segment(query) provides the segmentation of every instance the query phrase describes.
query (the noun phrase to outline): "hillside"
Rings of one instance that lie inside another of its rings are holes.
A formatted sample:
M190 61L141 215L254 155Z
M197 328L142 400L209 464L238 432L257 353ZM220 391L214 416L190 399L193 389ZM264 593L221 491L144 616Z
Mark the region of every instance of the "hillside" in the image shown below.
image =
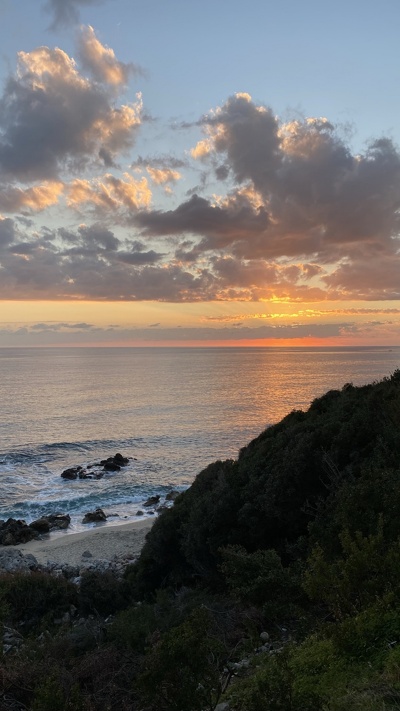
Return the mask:
M387 498L398 497L396 479L385 482L383 490L377 481L384 477L382 467L387 471L398 469L400 449L400 370L391 377L379 383L358 387L346 384L341 391L331 391L314 401L307 412L294 411L277 424L267 429L241 451L238 460L213 463L198 475L192 486L177 499L173 509L165 512L155 524L147 538L136 573L137 584L143 592L150 592L162 585L189 584L195 580L208 584L217 584L220 546L240 544L249 552L274 547L287 563L300 543L305 555L320 536L326 544L334 547L338 533L344 526L369 534L376 524L376 514L386 509ZM396 522L392 520L393 536L399 533Z
M3 656L0 666L0 709L31 709L35 711L94 711L115 708L136 711L389 711L400 710L400 370L389 378L360 388L348 384L315 400L307 412L295 411L265 431L240 452L238 459L213 463L198 475L192 486L178 497L173 508L162 513L149 533L138 563L128 568L123 581L106 574L87 574L78 589L66 581L41 574L0 576L0 615L7 629L19 630L18 653Z

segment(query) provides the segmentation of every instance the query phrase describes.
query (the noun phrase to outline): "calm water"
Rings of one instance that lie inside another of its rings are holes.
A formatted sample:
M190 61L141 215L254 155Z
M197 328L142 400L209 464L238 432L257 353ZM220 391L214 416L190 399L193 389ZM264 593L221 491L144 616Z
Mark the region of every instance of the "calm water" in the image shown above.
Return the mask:
M68 349L0 349L0 518L17 517L30 521L43 514L58 511L71 513L73 521L72 531L81 530L82 513L100 505L109 514L119 514L109 519L113 524L133 517L149 495L187 487L202 468L214 460L236 457L239 449L266 427L294 409L306 409L314 398L333 388L341 388L344 383L364 384L391 374L400 364L400 348L308 349L225 348L211 349L72 348ZM59 476L64 468L94 461L118 452L133 458L128 468L97 481L65 481Z

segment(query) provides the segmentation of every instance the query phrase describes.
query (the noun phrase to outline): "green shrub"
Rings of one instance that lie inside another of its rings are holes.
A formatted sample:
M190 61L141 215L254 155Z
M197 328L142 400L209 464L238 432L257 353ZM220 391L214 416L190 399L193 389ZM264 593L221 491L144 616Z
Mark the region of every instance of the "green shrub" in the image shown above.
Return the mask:
M214 633L212 615L204 608L199 608L190 615L183 624L168 631L153 645L144 658L142 672L137 682L146 702L150 704L152 709L182 711L213 711L221 693L221 673L224 662L224 646Z
M388 543L383 533L383 520L380 516L376 535L363 536L359 531L352 535L346 530L340 536L342 555L330 562L321 546L315 547L309 560L304 577L304 588L311 599L325 603L335 618L340 620L349 615L355 614L374 602L378 598L389 592L398 591L400 586L400 542Z
M75 586L63 578L57 578L45 573L17 573L0 576L0 606L6 605L7 617L12 625L16 625L21 622L28 623L28 625L37 625L44 616L58 617L70 609L71 604L77 605L77 592Z
M126 584L118 579L111 571L101 572L86 571L81 577L81 582L79 590L79 607L83 613L97 613L104 616L110 615L126 607L129 600Z
M220 550L222 561L220 568L225 577L228 588L232 594L245 604L261 606L267 618L274 620L287 618L298 612L297 605L304 596L301 587L300 576L295 573L294 568L284 567L280 557L275 550L259 550L249 554L242 546L229 546Z

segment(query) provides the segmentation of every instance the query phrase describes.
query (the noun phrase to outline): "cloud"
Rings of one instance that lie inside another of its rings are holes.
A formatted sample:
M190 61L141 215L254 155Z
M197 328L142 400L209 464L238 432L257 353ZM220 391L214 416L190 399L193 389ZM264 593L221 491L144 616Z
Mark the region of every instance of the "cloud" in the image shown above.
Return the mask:
M0 214L0 248L5 245L7 245L13 242L16 236L16 232L13 219L7 218L3 218Z
M37 186L33 186L26 189L10 186L2 186L0 189L0 211L11 213L21 211L26 211L39 212L57 203L64 189L64 184L59 181L50 181Z
M151 157L144 157L139 155L137 159L132 163L131 168L146 168L148 167L158 169L175 170L179 170L188 166L188 160L179 158L171 154L163 154Z
M102 177L90 180L80 179L73 180L66 190L68 206L78 209L88 207L103 217L118 212L121 220L129 220L132 213L136 213L141 208L149 206L152 198L152 192L145 177L136 179L128 173L124 173L122 178L119 178L109 172ZM115 219L115 214L111 217Z
M362 154L353 154L344 138L326 118L306 118L282 123L268 107L257 106L246 93L228 98L225 104L202 117L198 123L206 136L192 149L192 157L221 180L221 195L206 196L192 195L171 210L149 209L136 215L134 221L144 236L158 237L181 235L182 240L175 253L177 259L189 263L209 262L218 279L223 278L217 267L222 265L225 273L229 266L232 289L241 287L244 270L256 280L256 273L266 273L265 265L278 262L292 268L301 265L302 273L292 277L291 283L297 294L305 293L306 287L315 295L324 293L331 298L399 298L400 270L400 154L393 142L386 138L372 140ZM262 288L257 285L252 298L262 298ZM264 285L266 297L271 293L267 279ZM289 270L285 275L289 286Z
M290 312L262 312L238 314L223 314L203 317L203 322L211 322L228 323L235 322L239 319L246 320L271 320L280 319L290 321L297 318L308 319L312 319L330 316L339 316L342 318L347 315L356 316L363 316L379 314L382 315L400 315L400 309L396 308L349 308L327 309L320 309L308 308L306 309L299 309L296 311L290 310Z
M197 195L193 195L190 199L180 205L176 209L165 212L158 210L139 213L135 219L135 223L142 228L145 235L165 235L190 233L205 236L202 245L202 249L217 249L241 240L250 240L253 234L258 235L268 228L268 215L264 208L255 210L250 203L232 199L228 204L221 206Z
M0 174L9 179L18 179L24 182L34 180L57 180L61 169L82 169L91 163L100 161L107 165L113 164L115 158L133 145L136 131L141 122L142 101L139 96L135 104L116 106L108 88L92 82L79 73L75 61L59 48L40 47L28 53L19 52L18 73L8 79L0 103Z
M41 333L48 331L56 332L71 331L76 331L80 332L85 331L91 331L96 328L93 324L83 323L53 322L47 322L43 323L38 323L29 325L28 329L31 331L37 331Z
M396 254L389 254L375 255L373 259L368 257L345 261L339 264L331 274L323 278L329 288L335 288L340 294L341 298L353 298L369 300L400 300L400 251Z
M86 329L80 329L71 324L39 324L32 326L3 325L0 329L0 337L8 343L18 345L23 338L26 344L52 344L85 343L90 334L90 342L107 342L112 343L116 341L143 342L158 344L164 342L174 343L188 341L203 343L219 341L228 345L230 342L261 341L268 339L280 340L312 338L327 339L339 336L346 332L356 335L363 330L349 321L337 324L323 324L267 325L252 327L243 326L239 324L226 327L175 327L165 328L156 323L152 324L145 328L94 328L90 326Z
M118 61L113 50L103 45L96 36L94 30L91 26L82 27L78 36L78 54L83 68L89 71L95 80L101 83L105 83L117 87L126 85L131 75L143 74L143 70L132 63L125 63Z
M78 23L80 14L79 11L81 7L100 5L105 0L47 0L43 7L46 12L50 13L52 20L50 28L54 30L62 26Z
M192 153L194 157L218 167L220 177L232 176L237 188L231 193L230 201L235 200L243 186L247 186L261 197L262 208L269 217L256 239L245 239L238 245L236 233L226 236L236 253L246 257L263 256L288 257L316 254L325 259L334 259L356 249L369 250L375 246L392 252L395 246L392 241L399 231L400 177L400 156L394 144L388 139L373 140L364 155L353 155L344 141L336 132L332 124L324 118L298 120L281 124L268 108L255 105L248 95L236 95L200 121L207 137L198 143ZM191 224L191 233L204 235L203 223L199 215L198 228ZM229 200L225 202L227 223L229 214ZM213 245L207 239L203 244L207 248ZM208 233L212 232L212 224L208 225ZM166 212L166 224L171 217ZM146 220L153 219L150 213Z
M181 173L176 170L169 168L156 168L147 166L147 170L153 182L158 185L164 185L168 183L174 182L181 179Z

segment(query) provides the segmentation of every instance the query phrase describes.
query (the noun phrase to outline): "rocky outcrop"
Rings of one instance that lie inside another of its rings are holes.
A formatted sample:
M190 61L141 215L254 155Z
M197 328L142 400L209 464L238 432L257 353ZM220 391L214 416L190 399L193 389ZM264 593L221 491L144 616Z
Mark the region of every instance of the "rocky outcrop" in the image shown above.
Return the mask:
M146 502L142 505L147 508L157 506L160 500L160 495L156 495L148 498Z
M57 513L41 517L28 525L25 520L21 520L10 518L5 521L0 521L0 545L6 546L13 545L23 544L37 538L42 534L46 534L53 530L61 530L65 529L69 526L71 519L68 514L63 514Z
M107 516L101 508L98 508L91 512L87 512L82 520L82 524L85 524L99 522L103 522L107 520Z
M66 514L57 513L44 516L36 520L29 524L29 527L36 531L40 534L44 534L48 533L53 530L65 530L69 525L71 520L70 515Z
M83 471L83 467L80 466L76 467L68 468L61 473L61 477L70 480L74 480L78 478L79 473Z
M125 568L129 565L136 561L137 557L129 553L125 553L119 556L115 555L110 559L96 559L88 550L83 552L81 558L81 564L75 565L48 560L46 565L41 565L32 554L23 554L20 550L14 549L0 549L0 575L19 573L45 572L55 577L63 577L79 585L81 576L86 572L105 572L109 571L116 575L118 578L122 578Z
M90 464L85 467L81 466L71 467L66 469L61 473L61 477L68 480L87 479L99 479L103 477L106 472L117 472L129 464L129 458L124 456L120 453L116 453L115 455L101 461Z
M0 521L0 544L4 546L12 545L16 545L20 543L26 543L31 540L38 537L38 532L29 526L27 524L25 520L18 520L10 518L5 521Z
M39 570L40 567L35 557L31 554L23 555L21 551L13 549L1 550L0 548L0 575L2 574L20 572L28 573L34 571Z

